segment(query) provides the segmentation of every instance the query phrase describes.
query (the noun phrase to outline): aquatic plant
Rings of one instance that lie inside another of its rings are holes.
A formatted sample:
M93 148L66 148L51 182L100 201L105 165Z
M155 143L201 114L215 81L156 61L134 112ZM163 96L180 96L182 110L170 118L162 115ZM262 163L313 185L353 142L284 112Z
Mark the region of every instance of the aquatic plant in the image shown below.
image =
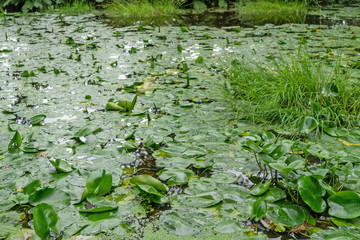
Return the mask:
M297 127L305 117L310 116L321 122L336 126L345 126L349 127L357 125L359 119L360 101L360 88L351 77L351 70L341 70L340 60L333 62L331 67L322 59L310 59L310 55L306 55L297 54L289 59L285 58L279 59L270 59L268 63L252 62L245 59L237 59L232 61L227 72L225 81L226 85L225 89L229 102L238 112L239 118L267 124L279 124L285 126Z

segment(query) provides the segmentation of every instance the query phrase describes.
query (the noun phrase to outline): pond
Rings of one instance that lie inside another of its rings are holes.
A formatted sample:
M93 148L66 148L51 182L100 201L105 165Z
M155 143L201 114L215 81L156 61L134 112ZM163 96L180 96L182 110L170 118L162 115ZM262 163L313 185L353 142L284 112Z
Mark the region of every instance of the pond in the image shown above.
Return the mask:
M161 239L219 239L239 239L244 236L252 236L256 239L267 239L267 235L256 235L256 228L276 239L283 234L267 230L263 225L250 221L253 203L257 200L248 190L257 182L250 176L260 171L251 153L243 149L240 140L250 132L264 130L261 126L236 119L236 114L223 99L223 71L232 60L243 56L254 61L266 61L270 58L296 55L299 48L306 48L311 55L333 61L341 61L342 66L351 67L360 59L360 28L356 18L353 27L342 21L333 23L316 21L311 24L267 24L259 26L246 25L226 26L134 26L120 27L118 23L96 15L67 16L46 14L16 15L9 15L6 25L0 25L0 107L2 111L0 119L0 237L34 236L32 215L35 207L47 202L56 211L61 223L61 233L65 239ZM314 140L313 146L334 146L345 154L360 156L358 148L341 144L336 137L327 136L322 145ZM113 187L107 191L101 188L101 183L106 177ZM286 238L299 239L299 231L285 232ZM144 175L154 182L148 185L133 176ZM360 79L359 68L353 70L355 79ZM95 184L91 179L103 179Z

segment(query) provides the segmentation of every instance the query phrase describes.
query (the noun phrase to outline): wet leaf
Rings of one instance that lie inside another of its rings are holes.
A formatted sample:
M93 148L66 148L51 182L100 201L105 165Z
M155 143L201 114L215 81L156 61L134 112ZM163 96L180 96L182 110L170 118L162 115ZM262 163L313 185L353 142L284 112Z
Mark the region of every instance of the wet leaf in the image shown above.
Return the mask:
M264 201L261 200L259 201L254 202L252 209L251 218L255 220L256 222L261 220L264 217L267 210L267 203Z
M81 200L84 200L88 195L92 194L97 195L97 196L106 194L106 193L110 192L112 185L112 175L110 174L106 174L106 170L96 170L92 172L91 172L87 178L86 183L86 188L82 195Z
M267 180L265 183L259 184L258 184L253 188L251 189L250 194L256 196L260 195L266 192L269 188L271 184L271 179Z
M298 188L300 195L306 204L314 211L318 213L324 212L325 211L327 206L326 203L321 197L325 196L326 192L327 191L323 188L322 188L317 179L312 176L302 176L298 182Z
M328 203L330 207L329 212L330 215L341 219L349 219L356 218L360 216L360 196L356 193L352 191L344 191L336 193L327 199Z
M40 114L41 115L36 115L30 118L30 124L35 125L40 124L46 117L46 115Z
M290 227L294 227L301 224L305 221L306 217L306 213L304 208L298 206L291 202L287 201L280 201L280 202L268 204L268 211L266 212L266 216L270 219L276 223L280 223L286 226Z
M51 205L44 203L40 203L42 204L37 205L34 209L33 217L34 229L37 235L42 239L48 239L50 236L50 230L52 230L56 233L59 234L61 230L61 224L60 219L57 213L52 207Z
M154 187L156 190L161 191L167 191L167 189L165 185L160 181L157 179L152 177L152 176L144 174L145 175L138 175L132 178L131 178L130 182L133 184L138 185L148 185Z
M67 173L73 170L72 169L72 168L70 164L65 161L60 159L55 159L57 160L49 160L49 161L58 171Z
M29 203L32 205L36 206L42 203L46 203L56 208L57 209L61 209L69 205L70 203L70 198L69 194L57 189L51 188L46 188L32 193L29 197Z
M169 186L187 184L188 182L190 177L195 175L193 171L186 169L179 169L175 168L173 169L165 169L159 172L159 178L164 181L167 181L167 185Z
M221 234L235 233L236 232L242 231L244 226L237 221L226 219L222 220L221 220L215 224L214 229L217 232Z
M10 141L8 145L8 149L13 148L20 148L22 144L22 139L19 132L18 133L17 129L13 137Z

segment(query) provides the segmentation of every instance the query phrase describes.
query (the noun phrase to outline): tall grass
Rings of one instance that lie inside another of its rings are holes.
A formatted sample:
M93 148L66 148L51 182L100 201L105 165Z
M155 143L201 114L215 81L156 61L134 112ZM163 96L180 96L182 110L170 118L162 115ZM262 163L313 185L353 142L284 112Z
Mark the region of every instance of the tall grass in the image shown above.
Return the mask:
M70 2L68 1L63 4L56 5L52 5L47 11L48 12L60 12L60 13L73 15L90 13L95 11L95 8L93 3L86 1L78 0L74 0L76 1Z
M171 17L179 13L179 7L183 4L184 0L133 0L129 1L123 0L114 0L113 2L107 5L107 9L110 13L119 15L125 18L130 19L133 21L149 21L149 20L162 18Z
M298 22L302 18L306 17L306 2L302 1L289 1L275 0L271 1L262 0L258 1L248 1L244 3L236 5L235 10L238 11L241 17L247 19L256 19L257 22L265 22L269 19L278 20L274 22L282 23L287 22Z
M312 59L307 55L303 56L299 55L290 59L273 60L267 63L256 63L245 60L233 60L227 73L226 84L226 98L238 112L238 118L247 119L257 123L272 124L279 124L283 126L293 127L298 126L299 122L306 116L311 116L319 120L335 126L342 126L351 127L357 124L360 114L360 86L358 82L354 82L349 73L344 73L340 66L340 61L334 62L332 66L327 65L323 60L317 59Z

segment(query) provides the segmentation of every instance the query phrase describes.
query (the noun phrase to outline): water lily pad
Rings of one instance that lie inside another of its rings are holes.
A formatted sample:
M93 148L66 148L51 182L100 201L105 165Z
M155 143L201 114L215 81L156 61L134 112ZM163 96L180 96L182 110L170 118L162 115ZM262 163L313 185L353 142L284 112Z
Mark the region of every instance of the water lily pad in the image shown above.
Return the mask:
M34 229L37 235L42 239L48 239L50 236L50 230L52 230L56 233L59 234L61 230L61 224L60 219L58 215L51 205L44 203L40 203L42 204L37 205L34 209L33 217Z
M193 171L186 169L179 169L175 168L173 169L165 169L159 172L159 178L164 181L167 181L167 185L169 186L187 184L188 182L190 177L195 175Z
M306 217L306 212L304 208L296 205L294 203L287 201L280 201L280 202L268 204L268 211L266 212L266 216L270 219L276 223L280 223L286 226L290 227L294 227L301 224L305 221Z
M131 178L130 182L136 185L148 185L153 187L157 190L162 191L167 191L167 189L165 185L160 181L157 179L156 179L149 175L143 174L145 175L138 175L132 178Z

